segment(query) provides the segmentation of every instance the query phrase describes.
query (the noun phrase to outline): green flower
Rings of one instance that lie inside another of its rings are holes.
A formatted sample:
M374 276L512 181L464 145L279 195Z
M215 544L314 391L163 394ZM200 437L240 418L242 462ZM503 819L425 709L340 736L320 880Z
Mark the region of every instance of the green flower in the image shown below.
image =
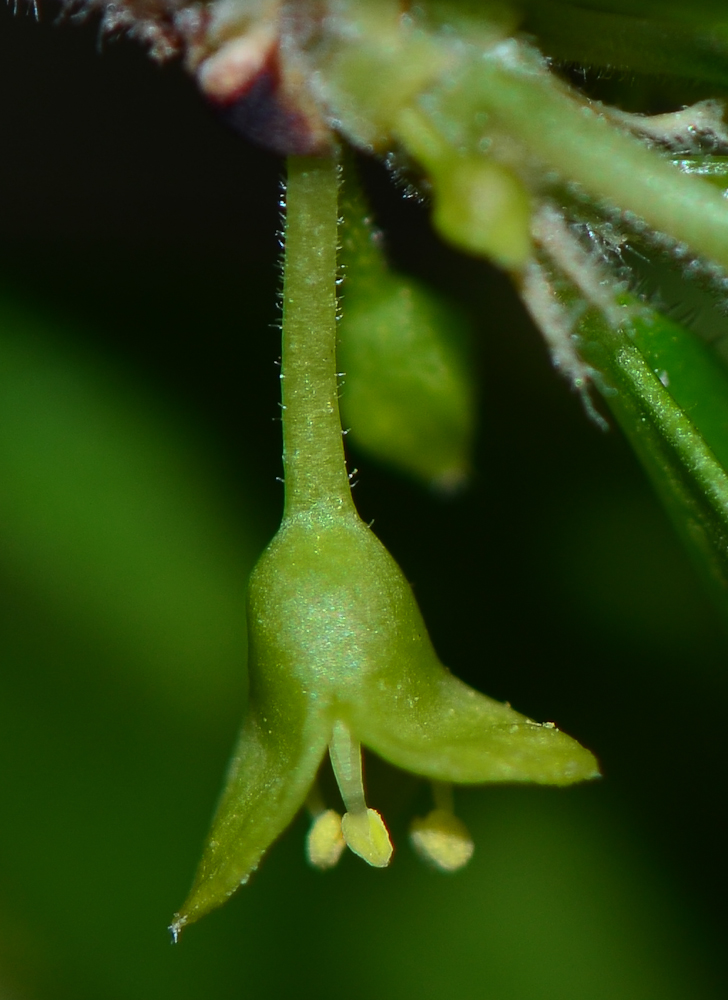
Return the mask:
M252 574L248 596L250 690L247 712L224 792L189 900L175 918L174 933L219 904L249 877L272 842L282 833L309 797L328 749L346 810L341 827L334 812L321 809L309 837L309 857L322 868L336 862L344 843L374 866L386 866L392 852L381 817L367 806L362 782L360 743L393 764L438 783L536 782L562 786L598 775L594 757L556 727L538 724L462 683L439 663L409 585L392 557L352 510L333 505L287 519ZM419 830L419 845L428 832L447 841L448 809L437 809L429 830ZM437 842L429 852L435 863L439 863Z
M470 837L452 812L449 784L523 781L562 785L597 776L594 756L549 724L541 725L464 685L439 663L411 589L397 564L357 514L351 496L342 445L335 357L336 323L337 168L332 162L290 159L287 204L282 367L284 460L286 495L283 524L251 575L247 602L250 690L245 718L224 791L191 893L172 924L173 935L218 905L249 879L267 849L306 803L314 817L307 845L310 862L324 868L336 863L345 845L373 866L386 867L393 851L383 818L367 805L362 778L361 744L393 764L434 782L436 810L413 825L412 836L416 849L437 866L451 871L465 863L472 852ZM328 751L345 809L343 818L321 802L315 779Z

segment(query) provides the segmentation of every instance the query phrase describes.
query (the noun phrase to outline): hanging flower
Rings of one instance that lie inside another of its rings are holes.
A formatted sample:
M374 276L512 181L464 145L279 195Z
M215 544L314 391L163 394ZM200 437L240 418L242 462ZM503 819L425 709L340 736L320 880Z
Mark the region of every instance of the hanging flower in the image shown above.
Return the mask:
M367 805L362 777L362 743L394 765L436 782L436 810L412 830L415 848L440 867L453 870L467 861L473 848L466 830L453 816L448 793L449 783L528 782L564 785L598 775L594 756L550 724L540 725L460 682L440 664L411 590L398 565L355 511L343 452L336 359L336 297L339 167L333 159L289 158L286 210L281 383L285 504L282 525L251 575L247 597L249 693L247 710L225 788L190 895L171 926L175 940L183 927L220 904L250 877L265 852L307 801L315 818L308 839L308 859L324 869L336 863L345 845L373 866L386 867L393 851L382 816ZM343 817L321 804L315 780L327 749L345 808Z
M311 796L315 816L308 843L309 860L323 868L335 864L345 844L372 865L386 866L393 850L382 818L366 803L361 770L361 743L395 765L440 784L440 809L414 825L413 838L419 850L442 868L459 867L469 856L469 837L447 806L446 786L451 783L526 782L565 785L598 775L594 756L552 725L539 725L506 705L480 694L456 678L438 661L410 587L392 557L352 510L331 503L285 521L253 573L248 596L250 690L247 711L224 791L192 892L173 924L174 933L215 907L250 877L263 855ZM328 750L346 811L343 818L317 805L316 775Z

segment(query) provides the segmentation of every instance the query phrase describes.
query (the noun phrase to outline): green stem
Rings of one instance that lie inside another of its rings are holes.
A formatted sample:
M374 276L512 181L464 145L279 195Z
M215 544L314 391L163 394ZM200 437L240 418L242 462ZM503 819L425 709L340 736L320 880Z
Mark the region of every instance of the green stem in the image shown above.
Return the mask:
M334 160L291 157L288 162L286 205L283 305L282 389L283 457L285 477L285 504L284 519L325 510L354 510L344 456L339 412L336 364L336 264L339 167Z
M608 117L608 110L587 100L557 79L538 51L517 38L495 35L489 44L464 45L447 31L433 31L424 19L403 26L396 0L379 0L365 4L352 0L341 0L336 6L356 29L338 34L335 58L323 51L318 69L325 83L324 97L335 110L343 132L360 145L385 149L396 139L430 171L435 200L456 159L482 156L484 139L493 143L490 155L517 170L539 196L540 179L565 181L587 196L623 214L636 227L644 226L688 246L692 251L728 269L728 205L720 193L700 177L690 177ZM509 218L508 200L490 190L494 205ZM496 260L509 256L499 251L497 231L491 247L483 251Z
M485 58L470 66L460 82L463 92L498 121L510 136L519 140L548 167L581 186L591 196L601 198L647 222L650 227L690 246L693 250L728 268L728 206L721 194L700 178L686 176L678 168L611 124L603 115L566 91L550 74L528 63L514 47L507 52Z

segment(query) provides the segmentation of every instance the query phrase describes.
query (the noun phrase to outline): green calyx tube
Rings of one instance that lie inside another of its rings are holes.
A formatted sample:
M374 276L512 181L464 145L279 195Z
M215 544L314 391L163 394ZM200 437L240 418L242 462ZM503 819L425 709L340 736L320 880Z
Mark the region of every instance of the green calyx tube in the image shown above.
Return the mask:
M526 782L567 785L599 774L593 755L551 725L541 725L464 685L439 663L410 587L396 563L356 512L349 488L339 416L336 362L336 261L339 171L335 161L290 158L286 202L282 379L285 506L282 524L251 576L247 604L249 639L249 699L239 741L194 885L171 927L176 940L181 929L220 904L251 876L265 852L305 803L313 816L307 846L309 861L322 869L334 864L345 846L375 867L387 866L393 850L382 816L367 805L362 778L361 745L434 783L435 810L413 825L413 844L426 859L446 871L461 867L473 851L467 832L452 812L451 783ZM325 807L316 787L316 775L328 751L343 803L344 815Z

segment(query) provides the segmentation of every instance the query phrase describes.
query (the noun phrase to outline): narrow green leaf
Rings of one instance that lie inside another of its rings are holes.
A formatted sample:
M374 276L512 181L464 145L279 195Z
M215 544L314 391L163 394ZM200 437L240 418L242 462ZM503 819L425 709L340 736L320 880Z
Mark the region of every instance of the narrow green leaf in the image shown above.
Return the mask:
M171 417L143 384L86 347L71 327L0 290L0 517L3 527L0 557L45 602L65 616L106 633L120 650L128 650L129 662L145 665L139 681L198 714L209 711L237 685L245 639L240 593L256 544L241 531L210 462L189 440L182 414Z
M712 583L724 610L728 610L728 412L728 380L717 360L695 336L656 312L644 311L635 316L627 332L611 330L601 318L591 312L580 326L581 354L601 372L604 397L645 467L678 530Z
M584 65L626 69L639 73L656 73L707 81L724 86L728 85L728 16L725 5L717 0L704 0L696 5L675 0L671 3L651 0L593 0L576 0L525 0L526 14L522 28L535 34L547 53L566 62L574 62Z

